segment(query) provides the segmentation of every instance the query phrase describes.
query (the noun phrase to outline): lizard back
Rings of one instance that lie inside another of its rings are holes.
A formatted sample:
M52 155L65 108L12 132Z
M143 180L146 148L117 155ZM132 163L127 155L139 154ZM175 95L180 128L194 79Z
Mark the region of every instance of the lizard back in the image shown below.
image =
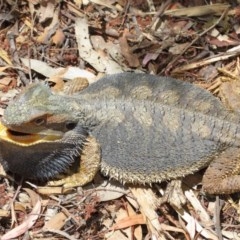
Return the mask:
M150 183L183 176L194 172L204 167L215 157L229 146L239 143L239 131L238 127L239 115L225 109L219 100L206 91L196 86L170 78L162 78L141 74L135 74L125 73L104 78L78 94L79 104L87 101L87 111L90 115L89 119L97 118L99 123L90 132L99 142L102 149L102 172L107 175L126 182Z
M106 75L98 81L92 84L82 91L76 94L76 97L80 96L88 100L92 100L111 99L136 99L157 102L167 105L178 106L183 109L187 109L206 114L213 116L218 116L227 120L237 123L240 121L240 116L234 112L227 110L220 100L207 91L193 84L172 78L139 73L130 73L126 72L121 74Z

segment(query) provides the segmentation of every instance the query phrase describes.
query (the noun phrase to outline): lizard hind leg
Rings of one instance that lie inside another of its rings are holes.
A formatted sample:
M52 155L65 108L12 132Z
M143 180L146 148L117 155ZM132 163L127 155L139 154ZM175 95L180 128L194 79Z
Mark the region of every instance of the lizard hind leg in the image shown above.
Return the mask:
M84 146L82 153L80 157L80 164L77 172L71 175L61 179L62 180L49 181L47 185L50 186L58 186L62 185L65 188L71 188L75 187L82 186L92 181L97 172L99 168L101 156L100 146L98 143L95 138L89 136L85 145Z
M238 175L240 172L240 149L238 148L230 147L224 151L217 157L211 162L204 175L202 180L203 186L204 191L210 194L229 194L240 191L240 175Z

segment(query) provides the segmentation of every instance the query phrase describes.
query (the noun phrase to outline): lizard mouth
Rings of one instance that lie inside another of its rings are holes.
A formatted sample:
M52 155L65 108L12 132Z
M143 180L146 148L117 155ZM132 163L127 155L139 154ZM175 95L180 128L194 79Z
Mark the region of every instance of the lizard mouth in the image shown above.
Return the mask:
M18 145L25 147L31 146L36 144L49 142L61 139L62 137L63 136L54 134L56 135L47 134L49 135L41 134L32 134L19 132L11 130L0 124L0 141L3 141Z
M59 174L64 173L68 170L79 157L81 154L82 149L86 137L85 132L81 130L74 132L67 136L45 135L37 133L33 134L23 133L11 130L10 130L5 126L0 123L0 163L5 170L23 177L27 179L33 179L43 181L50 179L52 179Z

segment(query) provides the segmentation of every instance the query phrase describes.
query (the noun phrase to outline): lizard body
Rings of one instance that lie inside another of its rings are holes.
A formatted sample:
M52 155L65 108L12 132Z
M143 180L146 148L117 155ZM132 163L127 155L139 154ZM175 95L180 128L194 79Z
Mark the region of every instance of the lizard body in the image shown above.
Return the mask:
M194 172L206 166L213 161L216 167L215 160L219 158L222 162L234 152L238 153L240 142L240 131L239 127L240 117L237 113L226 110L219 100L206 91L194 85L170 78L159 78L151 75L143 74L122 73L120 74L107 76L73 96L63 96L52 94L49 88L41 84L32 85L27 89L13 102L8 106L1 122L8 128L15 131L32 134L42 134L59 136L65 138L67 133L82 132L88 133L80 138L76 145L82 147L88 135L95 137L100 145L101 149L101 170L104 174L124 182L131 182L141 184L157 182L180 177ZM13 171L12 165L8 163L8 168ZM229 175L228 170L224 175ZM236 159L235 165L239 165ZM222 191L227 192L226 188Z

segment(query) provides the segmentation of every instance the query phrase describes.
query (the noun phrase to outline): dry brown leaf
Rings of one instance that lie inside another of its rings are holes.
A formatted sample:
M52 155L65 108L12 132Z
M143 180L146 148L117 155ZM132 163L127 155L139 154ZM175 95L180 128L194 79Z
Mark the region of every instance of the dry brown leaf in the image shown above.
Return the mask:
M37 192L43 195L50 195L63 194L67 194L74 191L74 189L66 189L62 187L38 187L37 190Z
M73 13L75 13L73 14L77 16L75 17L84 17L85 16L80 10L79 11L80 7L79 8L75 8L77 7L75 6L70 2L69 1L67 2L66 3L68 7L68 10Z
M240 240L240 237L238 232L222 230L222 234L224 238L222 239L227 239Z
M50 23L46 28L45 26L44 32L37 37L37 41L40 43L48 44L49 42L50 37L55 33L59 25L59 17L58 19L60 9L53 4L49 1L46 6L41 6L41 7L38 12L40 20L40 22L43 22L47 20L47 19L51 19Z
M136 240L142 240L143 238L143 233L142 228L139 224L138 226L135 226L134 229L134 236ZM130 217L133 216L137 215L136 214L136 212L131 205L131 204L128 203L127 206L127 210Z
M169 48L169 52L173 54L173 55L177 55L182 53L182 52L186 47L189 43L187 42L185 43L177 44L173 44L173 46Z
M25 25L31 29L33 29L33 27L32 23L29 19L25 19L24 22ZM36 27L35 30L36 31L37 31Z
M136 225L146 224L146 222L142 214L138 214L136 215L127 217L123 219L122 219L112 226L111 230L116 230L125 228Z
M128 190L121 184L115 181L104 181L103 183L96 188L95 187L96 193L98 197L101 202L113 200L119 198L125 194L127 194Z
M6 65L8 66L0 67L0 71L1 73L5 71L7 69L13 66L10 65Z
M130 189L134 196L138 201L140 208L141 212L145 218L147 222L147 225L152 235L153 236L157 239L164 239L164 236L162 232L162 228L160 223L158 219L158 215L155 210L158 204L159 199L157 197L151 188L137 187L131 187Z
M41 0L28 0L28 2L34 5L39 4Z
M207 239L211 239L216 240L218 239L217 235L210 230L206 229L208 228L203 228L197 220L198 219L196 219L183 209L180 210L176 208L173 205L173 207L177 213L178 213L180 217L184 219L184 221L188 223L192 222L194 222L195 228L196 230L199 234ZM190 223L192 224L194 223Z
M53 18L53 17L56 13L56 9L58 8L55 8L55 4L53 4L53 1L49 1L48 0L47 5L43 4L41 4L38 14L39 14L39 20L41 23L49 19Z
M1 97L1 101L6 102L4 101L8 101L14 98L19 92L17 89L11 89L7 91L8 92L3 94L5 95L0 95Z
M91 72L77 67L69 66L65 68L53 68L51 67L45 62L34 59L21 58L23 65L45 76L49 78L48 82L49 81L53 81L52 82L58 81L58 79L71 80L79 77L88 79L88 80L90 84L96 81L96 76Z
M60 46L64 43L65 37L65 35L63 31L61 30L63 29L57 29L57 30L54 35L53 34L52 40L55 45Z
M0 217L9 217L10 215L10 211L6 210L0 209Z
M3 86L7 86L12 82L12 78L8 77L5 77L0 79L0 84L5 85Z
M193 207L198 214L201 221L204 225L205 226L212 226L213 224L209 215L205 209L202 205L201 203L192 190L191 189L184 192L184 193L186 197Z
M7 233L2 236L1 240L9 240L17 237L23 234L31 228L35 223L39 216L41 209L41 202L39 198L36 204L29 215L28 216L20 225L14 228Z
M31 200L31 202L32 206L36 205L36 204L39 200L39 195L34 191L28 188L23 188L28 194Z
M12 65L12 62L8 55L8 54L4 49L0 48L0 58L2 58L7 64Z
M134 54L133 53L130 48L128 44L126 36L129 34L128 30L125 30L123 36L119 38L119 42L121 50L122 55L125 57L128 62L128 63L130 67L134 67L135 68L139 66L140 64L138 57Z
M99 51L94 50L90 40L89 33L89 27L88 22L86 18L77 18L75 24L75 32L78 45L78 48L79 54L83 60L87 62L97 70L97 71L106 73L111 74L115 73L122 72L122 68L121 67L118 63L114 61L103 51Z
M67 218L67 216L62 212L60 212L55 215L56 216L51 217L51 219L47 222L46 223L44 227L44 230L51 229L60 230L64 225Z
M116 213L114 208L112 209L115 213L116 217L115 221L118 222L118 221L127 217L129 217L129 215L126 209L122 208L120 208ZM116 230L116 231L111 228L109 229L112 229L115 233L120 232L124 233L125 236L129 238L127 239L129 239L132 233L131 228L127 227L123 229L120 230L122 231ZM114 239L113 236L112 239Z
M74 3L78 6L76 7L81 8L82 2L82 0L74 0Z
M15 204L14 202L14 210L16 211L20 211L26 214L26 205L20 202L16 202ZM28 208L30 206L31 207L29 203L28 206L29 204Z
M38 44L39 43L47 44L48 43L51 36L55 31L57 26L56 24L54 27L54 29L47 27L49 28L45 28L43 33L38 36L36 40L37 40Z
M186 16L191 17L196 16L211 15L215 14L220 15L228 8L231 6L228 4L210 4L212 5L207 5L191 7L183 8L179 9L167 10L164 12L164 15L169 15L177 17L182 16Z

